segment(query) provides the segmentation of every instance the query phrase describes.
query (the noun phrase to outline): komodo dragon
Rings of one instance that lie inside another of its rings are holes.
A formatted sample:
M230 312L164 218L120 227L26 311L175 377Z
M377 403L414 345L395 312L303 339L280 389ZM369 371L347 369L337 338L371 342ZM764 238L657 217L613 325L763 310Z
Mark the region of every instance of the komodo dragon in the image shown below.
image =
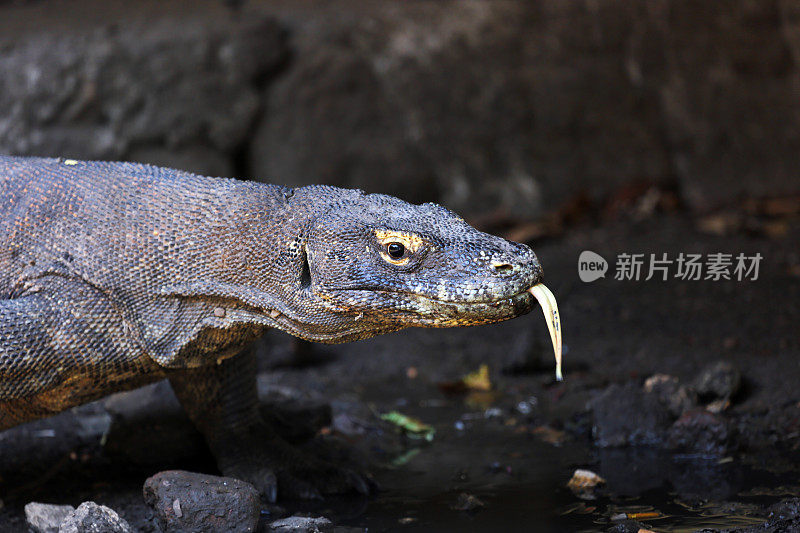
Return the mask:
M542 269L531 248L477 231L449 210L434 204L413 205L389 196L326 186L286 187L210 177L139 164L0 156L0 430L167 377L188 415L205 436L222 472L251 482L272 502L277 496L318 497L321 493L370 492L369 478L301 453L279 438L258 415L254 355L243 347L273 327L307 340L329 343L354 341L412 326L441 327L487 324L529 313L538 298L546 310L556 302L541 283Z

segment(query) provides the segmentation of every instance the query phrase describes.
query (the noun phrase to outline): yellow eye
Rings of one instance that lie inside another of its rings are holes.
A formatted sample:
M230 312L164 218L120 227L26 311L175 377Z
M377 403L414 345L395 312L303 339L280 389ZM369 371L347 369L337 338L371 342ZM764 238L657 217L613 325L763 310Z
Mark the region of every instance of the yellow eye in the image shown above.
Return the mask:
M386 261L396 266L404 266L412 263L413 260L418 257L420 251L423 250L427 243L420 236L408 232L382 229L376 229L375 234L380 252L380 256Z

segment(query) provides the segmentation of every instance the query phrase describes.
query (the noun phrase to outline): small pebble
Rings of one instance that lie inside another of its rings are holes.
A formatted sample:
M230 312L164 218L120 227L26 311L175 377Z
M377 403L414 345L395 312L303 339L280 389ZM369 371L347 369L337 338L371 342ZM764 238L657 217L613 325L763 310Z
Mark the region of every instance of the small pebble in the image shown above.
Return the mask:
M492 407L493 408L489 408L484 411L484 417L487 418L492 418L501 417L503 413L501 409L500 408Z
M70 505L57 505L34 502L31 502L25 505L24 511L29 528L35 533L56 533L61 523L75 508Z
M270 523L268 531L276 533L320 533L333 531L333 525L331 521L324 517L314 517L292 516L291 517L280 519Z
M480 509L486 506L486 504L475 496L468 493L461 493L458 498L457 502L451 508L455 510L468 512Z
M710 365L703 370L694 382L694 388L701 397L707 400L724 399L726 400L731 398L739 391L741 384L741 374L737 368L729 361L719 361Z
M134 529L112 509L101 505L91 502L83 502L78 508L71 512L67 516L61 523L58 530L59 533L134 533Z
M596 499L596 492L598 487L606 483L605 479L592 471L584 469L576 469L572 477L567 484L567 487L578 497L585 500L591 500Z

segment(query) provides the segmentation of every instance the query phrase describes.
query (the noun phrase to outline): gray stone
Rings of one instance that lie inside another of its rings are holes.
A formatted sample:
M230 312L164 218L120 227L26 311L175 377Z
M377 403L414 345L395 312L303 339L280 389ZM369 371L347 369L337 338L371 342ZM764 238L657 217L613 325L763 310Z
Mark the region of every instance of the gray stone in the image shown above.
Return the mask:
M162 467L166 464L188 461L208 461L210 457L207 444L200 433L189 420L171 389L168 382L164 380L155 384L130 391L112 395L103 401L104 406L113 416L113 421L105 439L104 452L115 461L147 467ZM157 449L158 453L152 453Z
M719 361L704 368L695 380L693 386L702 399L707 401L718 399L728 400L734 396L739 390L741 383L741 373L733 364L727 361Z
M614 524L614 525L605 530L608 533L637 533L641 531L649 531L645 525L634 520L624 520Z
M713 455L719 455L730 451L731 437L727 422L720 416L701 408L686 411L670 428L667 439L667 447L677 452Z
M697 405L697 393L693 388L681 385L676 377L670 376L663 374L656 374L646 380L643 389L645 393L655 395L662 404L666 406L672 416L676 418L688 410Z
M268 531L278 533L317 533L334 531L333 525L331 521L324 517L312 517L293 516L270 522Z
M261 505L258 491L250 484L234 478L220 477L182 471L165 471L157 474L146 480L143 491L146 503L154 510L158 524L165 533L190 531L195 532L250 532L255 531L260 515Z
M27 522L31 530L36 533L54 533L58 532L61 522L76 508L70 505L58 505L33 502L26 504L24 509Z
M304 442L314 437L321 427L330 426L332 419L331 405L321 398L316 398L302 391L278 386L268 385L259 380L259 400L261 404L261 415L281 437L292 443Z
M595 200L604 198L622 185L639 181L669 185L677 179L689 207L703 211L745 195L768 195L797 191L791 176L799 174L800 105L794 96L800 41L796 18L781 16L775 4L738 1L706 10L684 0L671 0L665 4L609 2L593 8L566 2L507 2L493 0L473 2L378 3L369 10L358 4L336 2L338 10L323 9L294 19L296 52L284 76L268 88L263 118L254 140L251 165L256 174L293 185L318 182L397 194L415 201L436 199L467 215L495 209L527 218L584 190ZM664 16L664 12L684 14L678 18Z
M342 9L337 17L325 10L326 24L312 17L297 29L298 49L286 74L269 87L263 121L255 136L251 164L255 174L293 185L317 182L396 194L414 202L437 200L466 215L498 211L526 219L584 189L597 198L617 185L645 176L657 181L670 175L668 151L659 138L658 127L641 117L657 110L655 101L643 108L616 55L625 37L610 27L603 47L593 42L592 32L575 31L576 19L592 25L598 17L558 1L543 7L528 2L476 2L395 4L381 2L379 10ZM583 98L591 92L591 107ZM622 7L624 19L632 10Z
M82 16L55 5L49 18L33 9L0 19L0 151L21 154L144 160L211 174L230 174L248 164L251 175L292 185L319 182L398 194L413 201L438 200L468 215L498 210L529 218L582 192L599 201L631 181L679 186L681 199L700 211L744 197L794 193L800 165L800 104L795 97L800 53L799 9L790 3L735 1L704 10L687 0L640 4L613 1L589 8L580 3L485 0L470 2L375 2L368 6L344 0L315 0L311 8L266 2L248 6L247 17L233 17L214 3L184 13L155 7L144 17L136 7L117 8L102 18ZM92 0L82 0L79 13L95 13Z
M599 203L633 182L677 187L683 204L701 212L745 197L774 196L797 191L796 177L800 172L800 105L795 94L800 61L800 9L789 2L755 2L737 0L705 9L688 0L657 3L476 0L471 2L355 2L350 0L248 3L246 16L232 16L220 1L185 10L153 4L144 10L132 3L98 11L98 0L82 0L37 10L36 2L15 3L13 14L0 19L0 152L153 162L209 174L245 173L264 180L290 184L325 183L396 194L415 202L435 199L470 217L501 213L512 219L535 217L583 194Z
M660 7L650 4L646 48L661 50L656 63L642 70L645 83L652 84L659 100L673 164L683 198L692 209L707 210L740 198L782 194L798 191L790 177L800 174L800 158L795 157L800 149L800 107L795 86L800 55L799 6L792 2L752 2L740 0L703 7L689 0L672 0ZM668 10L671 24L652 24L666 12L661 8Z
M95 502L83 502L78 508L68 514L61 523L57 533L135 533L130 525L113 510L108 507L96 504Z
M149 467L189 461L212 461L205 440L186 415L166 380L155 384L113 395L103 401L103 405L113 416L113 422L105 437L104 452L115 461ZM291 442L301 442L312 438L320 428L331 424L331 407L321 399L284 387L268 386L262 383L259 388L262 415L283 438ZM153 449L159 449L158 454L151 453Z
M46 25L22 32L16 27L0 29L0 152L100 159L138 159L206 173L230 174L232 155L245 141L260 104L259 79L281 62L286 52L284 32L271 18L257 15L234 19L199 10L184 16L169 12L149 20L135 17L135 7L123 24L104 23L80 24L81 31L63 31Z
M661 443L670 425L671 419L668 409L653 395L644 393L635 383L629 383L623 386L616 384L611 385L590 402L589 406L593 414L593 434L596 444L601 447L607 447L631 445L657 445Z
M474 495L464 492L459 494L457 501L451 508L455 510L469 512L475 511L486 507L485 503Z

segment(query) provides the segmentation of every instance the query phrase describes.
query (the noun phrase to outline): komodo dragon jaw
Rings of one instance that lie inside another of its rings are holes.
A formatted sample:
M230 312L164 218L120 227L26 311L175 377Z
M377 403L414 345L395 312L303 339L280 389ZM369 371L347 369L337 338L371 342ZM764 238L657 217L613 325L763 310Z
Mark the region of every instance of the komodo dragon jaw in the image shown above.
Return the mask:
M407 327L446 327L485 324L509 319L529 312L537 303L529 289L542 280L542 268L535 254L529 247L478 231L454 213L436 204L413 205L393 197L337 188L313 186L296 189L291 201L299 203L313 197L315 208L303 241L303 252L295 255L296 284L304 289L287 295L290 299L283 307L292 311L277 320L278 326L294 335L318 342L345 342L369 337Z

